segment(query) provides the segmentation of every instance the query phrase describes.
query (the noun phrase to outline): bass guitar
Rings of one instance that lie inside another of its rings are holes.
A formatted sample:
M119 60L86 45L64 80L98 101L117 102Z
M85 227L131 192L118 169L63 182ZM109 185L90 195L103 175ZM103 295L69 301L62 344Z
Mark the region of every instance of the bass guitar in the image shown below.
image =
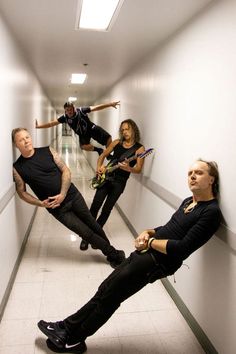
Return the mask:
M128 163L138 158L140 158L142 159L146 157L151 154L154 150L153 148L150 148L141 153L136 154L130 157L125 159L114 165L112 161L108 163L106 167L105 168L105 172L101 175L96 175L91 181L91 188L96 189L100 188L101 187L108 181L113 179L113 177L111 175L112 172L117 169L121 167L119 163L126 162Z

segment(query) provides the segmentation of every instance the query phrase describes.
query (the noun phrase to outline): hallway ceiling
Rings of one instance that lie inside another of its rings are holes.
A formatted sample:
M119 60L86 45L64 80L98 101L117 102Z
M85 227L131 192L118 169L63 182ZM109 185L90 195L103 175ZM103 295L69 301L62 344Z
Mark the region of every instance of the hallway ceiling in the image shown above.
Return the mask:
M78 96L77 105L91 105L103 95L121 78L133 67L140 62L150 52L200 12L204 8L213 0L124 0L118 16L110 32L84 31L74 30L78 0L0 0L0 12L23 50L27 59L37 76L45 92L58 112L62 111L64 102L71 96ZM77 72L86 72L88 76L85 85L71 85L70 80L71 74Z

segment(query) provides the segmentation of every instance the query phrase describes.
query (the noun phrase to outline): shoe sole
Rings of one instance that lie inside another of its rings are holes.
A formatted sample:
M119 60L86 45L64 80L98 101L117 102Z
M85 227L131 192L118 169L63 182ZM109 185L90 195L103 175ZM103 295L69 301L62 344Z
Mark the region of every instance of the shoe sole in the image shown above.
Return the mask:
M62 342L62 340L54 333L43 326L39 323L38 322L38 327L41 331L42 332L46 335L55 346L61 349L64 347L64 342Z
M87 347L85 341L84 343L82 347L82 348L73 349L73 348L69 351L63 347L62 349L56 346L55 345L50 339L47 339L46 342L47 346L51 351L59 353L69 353L82 354L86 352L87 351Z
M80 247L81 252L82 251L84 251L88 250L88 246L87 248L82 248Z
M88 250L89 245L87 242L85 246L83 243L82 247L80 244L80 249L81 251L85 251Z
M82 354L86 352L87 350L87 346L85 342L84 341L83 346L81 342L81 345L82 347L76 349L76 348L69 349L69 350L64 348L64 347L61 349L56 346L55 345L50 339L46 339L47 347L51 350L56 353L67 353Z

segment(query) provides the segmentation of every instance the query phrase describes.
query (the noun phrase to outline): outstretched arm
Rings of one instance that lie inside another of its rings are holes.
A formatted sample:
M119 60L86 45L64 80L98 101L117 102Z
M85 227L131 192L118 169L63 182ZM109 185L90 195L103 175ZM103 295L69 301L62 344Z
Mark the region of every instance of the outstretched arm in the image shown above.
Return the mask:
M113 102L107 103L94 106L90 106L90 108L91 112L96 111L102 110L106 108L112 107L116 109L118 105L119 106L120 105L120 101L115 101Z
M39 129L42 128L49 128L57 125L60 124L57 119L56 119L52 121L44 124L39 125L37 121L36 119L35 121L35 128Z

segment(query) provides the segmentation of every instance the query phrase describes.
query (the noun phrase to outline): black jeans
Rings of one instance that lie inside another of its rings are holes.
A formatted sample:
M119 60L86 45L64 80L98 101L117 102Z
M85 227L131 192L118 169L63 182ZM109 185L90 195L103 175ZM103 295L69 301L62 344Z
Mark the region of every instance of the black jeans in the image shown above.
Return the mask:
M96 332L112 315L115 312L122 302L143 288L149 281L153 273L157 274L155 280L166 276L162 270L155 261L150 252L142 253L135 251L102 282L96 293L86 305L85 305L74 314L68 317L63 321L66 329L69 333L69 337L68 339L71 343L84 340Z
M91 214L87 206L83 197L78 190L75 196L72 201L66 203L63 207L50 210L51 214L64 225L77 234L89 243L102 251L103 254L107 256L112 256L116 251L114 247L110 245L110 243L105 233L100 225L99 225Z
M101 227L103 227L107 220L114 206L118 199L125 189L126 181L118 181L114 180L116 181L107 181L101 188L97 189L93 200L90 209L91 213L96 220L97 218L97 221ZM97 217L99 211L102 206L102 208L101 212L98 218ZM103 203L104 203L103 208L102 205Z

